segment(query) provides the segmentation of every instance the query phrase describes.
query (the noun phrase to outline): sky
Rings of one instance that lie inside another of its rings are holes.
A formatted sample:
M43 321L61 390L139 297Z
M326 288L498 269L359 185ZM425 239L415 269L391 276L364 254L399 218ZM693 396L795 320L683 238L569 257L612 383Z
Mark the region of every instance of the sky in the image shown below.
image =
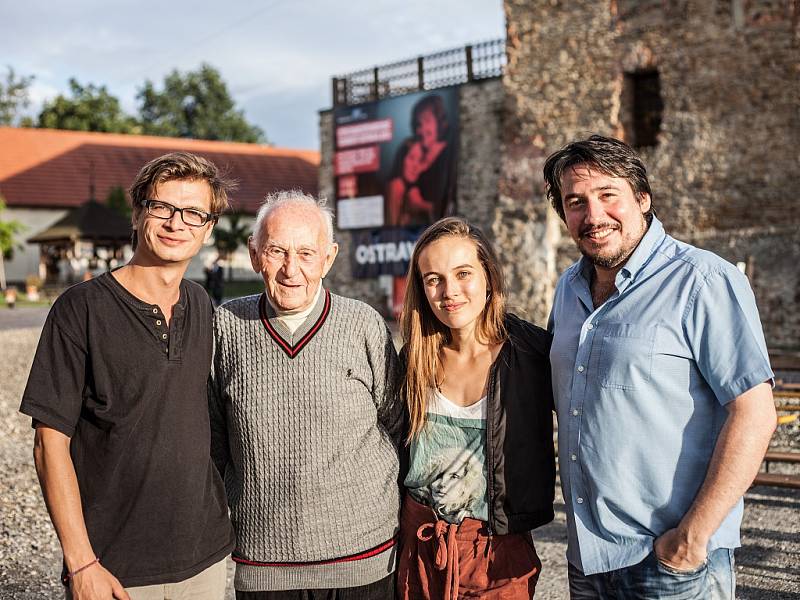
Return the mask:
M154 2L147 0L69 0L61 3L50 0L0 0L0 37L3 41L0 69L11 66L18 75L34 75L28 114L37 115L44 101L60 93L67 94L70 76L82 84L105 85L129 113L137 112L136 92L148 78L160 89L165 75L175 69L184 72L198 68L204 61L219 70L237 104L250 122L262 127L269 142L279 147L318 149L318 111L331 107L331 77L476 42L506 37L502 0L354 0L338 2L319 0L268 0L252 2L241 0L173 0Z

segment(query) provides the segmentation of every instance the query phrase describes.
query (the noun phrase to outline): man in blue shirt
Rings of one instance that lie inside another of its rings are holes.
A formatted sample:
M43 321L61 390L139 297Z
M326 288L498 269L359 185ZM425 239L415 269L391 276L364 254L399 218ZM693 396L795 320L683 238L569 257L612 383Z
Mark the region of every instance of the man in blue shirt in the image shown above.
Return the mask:
M633 150L618 140L595 135L586 140L573 142L549 157L543 170L549 198L584 257L562 274L557 286L549 326L554 336L551 352L554 391L559 423L559 464L568 525L568 561L571 598L734 598L733 548L738 547L743 495L754 478L777 421L770 384L773 377L753 293L744 275L720 257L669 237L654 213L645 167Z

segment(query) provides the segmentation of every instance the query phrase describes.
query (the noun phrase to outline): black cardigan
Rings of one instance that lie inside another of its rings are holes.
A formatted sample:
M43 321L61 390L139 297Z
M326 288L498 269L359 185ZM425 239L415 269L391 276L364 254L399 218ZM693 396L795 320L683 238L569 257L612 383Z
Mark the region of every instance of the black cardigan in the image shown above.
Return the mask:
M489 506L489 524L492 534L516 533L533 529L552 521L555 484L555 464L553 434L553 406L549 354L551 339L550 333L508 313L505 323L509 336L490 371L487 401L487 447L486 451Z
M487 399L486 448L489 533L500 535L528 531L552 521L555 484L555 464L553 434L553 407L549 355L551 336L548 332L509 313L505 319L508 337L490 370ZM404 481L408 463L408 450L406 446L401 461L400 484ZM405 350L400 355L403 368L407 364Z

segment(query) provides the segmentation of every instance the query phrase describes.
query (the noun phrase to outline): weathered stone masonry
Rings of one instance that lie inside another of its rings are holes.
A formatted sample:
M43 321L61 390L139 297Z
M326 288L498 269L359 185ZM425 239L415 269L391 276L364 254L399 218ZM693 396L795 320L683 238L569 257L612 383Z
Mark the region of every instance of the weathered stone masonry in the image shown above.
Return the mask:
M540 0L506 0L508 62L504 78L506 109L498 215L495 228L504 257L515 262L515 299L536 322L546 320L551 282L576 256L570 239L546 202L541 171L543 159L567 141L594 132L630 139L626 129L625 74L654 70L658 74L664 110L657 145L639 149L648 168L659 216L672 235L716 252L731 262L747 262L771 349L800 347L800 198L793 192L800 174L800 5L799 1L713 0L626 0L572 3ZM517 229L529 230L528 236L506 234ZM528 223L520 224L520 213L528 217Z

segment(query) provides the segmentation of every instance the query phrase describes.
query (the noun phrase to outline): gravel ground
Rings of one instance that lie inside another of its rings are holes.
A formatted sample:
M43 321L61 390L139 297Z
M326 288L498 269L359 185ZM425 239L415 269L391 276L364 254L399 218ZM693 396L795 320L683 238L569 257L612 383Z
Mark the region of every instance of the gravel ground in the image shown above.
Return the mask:
M39 334L39 328L0 330L0 480L0 599L35 600L64 597L58 580L60 572L60 549L41 497L31 455L32 433L29 420L18 413L19 403ZM737 598L745 600L800 599L800 491L781 490L777 488L755 488L747 494L743 527L743 547L736 552L738 589ZM546 600L567 599L565 550L566 536L563 502L558 494L555 522L536 531L535 541L543 563L543 575L538 584L536 597ZM773 449L796 450L800 449L800 423L781 426L773 441Z

